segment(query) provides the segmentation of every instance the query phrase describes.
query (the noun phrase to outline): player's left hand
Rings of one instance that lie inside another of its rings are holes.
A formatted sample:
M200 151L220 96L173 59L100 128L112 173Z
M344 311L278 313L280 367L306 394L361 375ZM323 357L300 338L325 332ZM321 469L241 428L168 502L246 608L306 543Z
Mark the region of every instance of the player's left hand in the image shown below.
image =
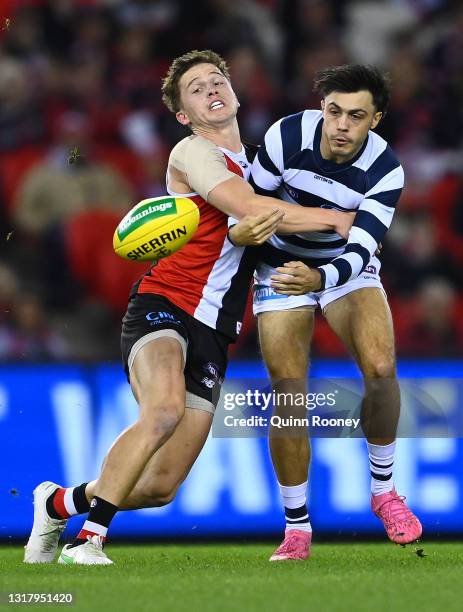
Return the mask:
M313 269L298 261L292 261L284 264L284 266L276 268L278 275L271 275L271 285L275 292L284 295L302 295L306 293L320 290L321 286L321 274L317 269Z

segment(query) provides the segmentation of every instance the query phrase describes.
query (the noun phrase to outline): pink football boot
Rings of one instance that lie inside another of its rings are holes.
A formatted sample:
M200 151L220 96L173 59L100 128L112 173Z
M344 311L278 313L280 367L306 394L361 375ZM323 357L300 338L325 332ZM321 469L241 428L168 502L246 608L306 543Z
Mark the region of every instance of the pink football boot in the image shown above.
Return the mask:
M307 559L310 555L310 551L312 532L308 532L295 529L285 530L285 537L282 543L270 558L270 561L303 560Z
M372 495L371 502L371 509L382 522L389 538L392 542L403 545L410 543L419 539L422 533L422 527L420 522L407 506L404 502L405 497L397 495L396 489L377 496Z

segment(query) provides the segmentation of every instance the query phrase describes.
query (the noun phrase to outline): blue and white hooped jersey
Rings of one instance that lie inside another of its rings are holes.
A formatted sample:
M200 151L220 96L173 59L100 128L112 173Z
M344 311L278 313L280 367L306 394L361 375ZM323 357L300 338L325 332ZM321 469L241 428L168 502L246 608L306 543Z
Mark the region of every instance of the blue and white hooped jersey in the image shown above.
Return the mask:
M313 232L272 237L262 248L261 260L275 267L291 260L300 260L312 267L318 267L322 276L322 289L339 286L356 277L365 269L389 227L404 184L403 170L393 151L384 139L371 131L361 149L354 158L345 163L339 164L323 159L320 152L320 144L323 120L321 111L308 110L283 118L270 127L252 165L251 181L257 193L280 198L289 203L295 203L303 206L329 208L347 212L358 211L347 241L334 232Z

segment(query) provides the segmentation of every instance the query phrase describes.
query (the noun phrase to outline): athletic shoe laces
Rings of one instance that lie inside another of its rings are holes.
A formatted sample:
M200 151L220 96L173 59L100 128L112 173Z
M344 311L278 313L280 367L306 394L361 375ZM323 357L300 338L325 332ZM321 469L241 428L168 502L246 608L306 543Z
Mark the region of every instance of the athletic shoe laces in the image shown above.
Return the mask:
M405 496L400 496L393 492L390 499L386 500L379 510L384 520L387 524L391 524L414 519L413 515L404 502L406 498Z
M87 538L88 544L86 545L87 551L91 556L102 558L107 558L106 554L103 552L103 548L104 538L101 536L96 535L92 536L88 535Z

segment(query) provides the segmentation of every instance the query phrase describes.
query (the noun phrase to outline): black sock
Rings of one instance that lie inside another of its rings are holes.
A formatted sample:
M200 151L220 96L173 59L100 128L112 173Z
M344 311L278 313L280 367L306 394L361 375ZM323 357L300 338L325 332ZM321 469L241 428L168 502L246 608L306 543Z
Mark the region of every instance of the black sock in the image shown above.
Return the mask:
M110 523L118 510L117 506L95 495L90 504L90 510L87 519L84 524L73 543L71 544L71 548L85 543L88 536L99 535L106 539L106 533Z
M90 503L87 499L85 493L86 487L89 483L84 483L74 488L73 495L73 501L76 509L79 514L87 513L90 509Z

